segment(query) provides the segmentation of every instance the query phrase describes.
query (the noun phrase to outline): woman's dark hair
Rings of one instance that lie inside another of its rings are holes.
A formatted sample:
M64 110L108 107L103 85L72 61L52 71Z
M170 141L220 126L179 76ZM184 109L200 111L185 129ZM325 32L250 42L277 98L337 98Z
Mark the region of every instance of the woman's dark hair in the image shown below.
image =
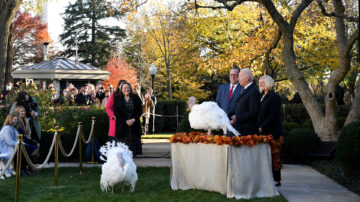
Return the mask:
M31 96L29 96L26 92L20 91L22 92L19 92L16 98L15 99L16 103L17 101L17 105L21 105L22 103L27 102L25 97L26 97L27 94L29 98L28 102L30 102L31 104L32 100Z
M38 105L37 103L33 103L32 97L27 94L28 93L21 91L23 92L19 92L15 100L17 102L16 106L23 106L25 108L26 112L26 117L31 117L31 113L30 112L35 109ZM29 98L26 102L26 95L28 95Z
M118 84L115 91L115 96L119 96L122 95L122 90L121 92L120 86L125 83L127 83L126 80L120 80L118 83ZM131 89L131 86L130 87Z

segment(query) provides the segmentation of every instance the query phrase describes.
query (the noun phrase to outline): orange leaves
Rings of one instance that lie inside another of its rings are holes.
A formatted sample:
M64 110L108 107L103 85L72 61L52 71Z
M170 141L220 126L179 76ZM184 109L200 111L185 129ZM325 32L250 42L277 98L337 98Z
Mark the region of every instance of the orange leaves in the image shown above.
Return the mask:
M103 82L103 86L108 86L106 85L111 84L114 86L114 90L116 90L116 87L119 80L123 79L127 81L131 85L134 90L135 85L139 85L136 70L131 64L127 63L125 59L120 56L112 56L109 60L106 66L105 70L111 72L111 74L108 79Z
M282 164L280 158L280 150L281 146L283 143L283 137L279 137L281 138L278 140L270 140L270 144L272 159L272 166L274 170L280 170L282 168Z
M170 142L173 143L182 143L186 144L193 143L214 144L221 145L225 145L225 144L233 146L239 146L246 145L250 147L251 147L257 144L266 143L270 143L273 139L272 135L267 136L251 135L234 137L220 136L219 135L211 136L207 135L207 133L198 132L194 132L194 131L187 134L185 133L177 133L174 135L170 137Z

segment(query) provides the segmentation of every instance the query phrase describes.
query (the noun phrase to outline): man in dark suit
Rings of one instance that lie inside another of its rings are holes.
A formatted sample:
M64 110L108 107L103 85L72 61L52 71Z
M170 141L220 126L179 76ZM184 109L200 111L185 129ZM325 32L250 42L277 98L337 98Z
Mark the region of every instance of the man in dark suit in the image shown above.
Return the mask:
M81 87L80 90L80 91L76 97L75 101L75 105L79 106L84 105L88 104L87 103L88 98L87 97L85 94L87 87L86 85L85 85Z
M239 97L236 107L235 113L231 114L231 124L235 126L233 127L242 134L241 135L258 134L257 118L259 110L260 104L260 94L257 86L253 83L254 77L250 69L246 68L241 70L239 74L239 79L240 85L244 88L242 92Z
M219 106L221 108L228 114L234 114L236 109L236 104L240 94L243 88L238 82L239 72L240 72L239 68L235 66L231 69L229 74L230 82L231 83L222 84L219 88L218 93L216 98L216 102ZM232 136L232 132L228 131L227 136Z

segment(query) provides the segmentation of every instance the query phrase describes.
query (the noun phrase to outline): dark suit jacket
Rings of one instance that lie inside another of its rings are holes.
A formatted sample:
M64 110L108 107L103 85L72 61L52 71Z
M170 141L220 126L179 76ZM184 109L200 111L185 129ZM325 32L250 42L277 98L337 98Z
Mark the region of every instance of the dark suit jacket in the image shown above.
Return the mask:
M85 95L81 92L76 96L75 103L77 105L85 105L87 104L86 95Z
M263 99L260 104L260 111L258 117L258 126L263 129L263 133L267 135L272 134L276 140L277 139L283 135L282 121L281 114L281 100L279 95L273 91L269 91Z
M243 89L243 88L239 83L233 92L230 101L228 98L229 93L230 89L230 83L225 83L227 84L222 84L219 88L218 93L216 98L216 102L219 106L221 108L227 113L225 114L230 114L228 113L234 114L236 109L236 104L241 92Z
M236 119L236 123L234 124L234 128L243 135L249 135L256 134L258 133L257 118L259 110L260 104L260 94L258 89L254 83L252 83L248 88L244 89L240 96L239 96L235 111ZM228 114L231 116L234 114Z

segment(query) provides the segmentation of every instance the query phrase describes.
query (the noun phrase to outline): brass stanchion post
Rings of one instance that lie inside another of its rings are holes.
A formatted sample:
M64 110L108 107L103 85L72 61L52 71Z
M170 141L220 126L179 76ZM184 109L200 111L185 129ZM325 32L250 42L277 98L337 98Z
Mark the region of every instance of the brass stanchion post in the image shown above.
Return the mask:
M78 140L79 138L79 156L80 170L80 174L84 173L83 172L82 163L82 144L83 128L83 124L82 122L78 122L78 127L80 127L79 135Z
M22 134L18 134L20 135L17 135L17 139L20 144L19 143L17 152L16 169L16 179L15 196L15 202L18 202L19 200L19 191L20 179L21 163L21 149L23 138Z
M95 138L94 131L93 129L91 135L90 133L91 137L92 143L91 147L92 145L91 149L92 153L91 162L87 162L90 164L98 164L98 162L95 162L95 156L94 158L95 153L94 155L95 149ZM92 122L95 123L95 119L97 118L93 117L92 118ZM92 125L94 125L93 123Z
M54 153L55 159L55 172L54 187L57 187L58 185L58 148L59 140L58 127L56 127L55 130L55 149Z

